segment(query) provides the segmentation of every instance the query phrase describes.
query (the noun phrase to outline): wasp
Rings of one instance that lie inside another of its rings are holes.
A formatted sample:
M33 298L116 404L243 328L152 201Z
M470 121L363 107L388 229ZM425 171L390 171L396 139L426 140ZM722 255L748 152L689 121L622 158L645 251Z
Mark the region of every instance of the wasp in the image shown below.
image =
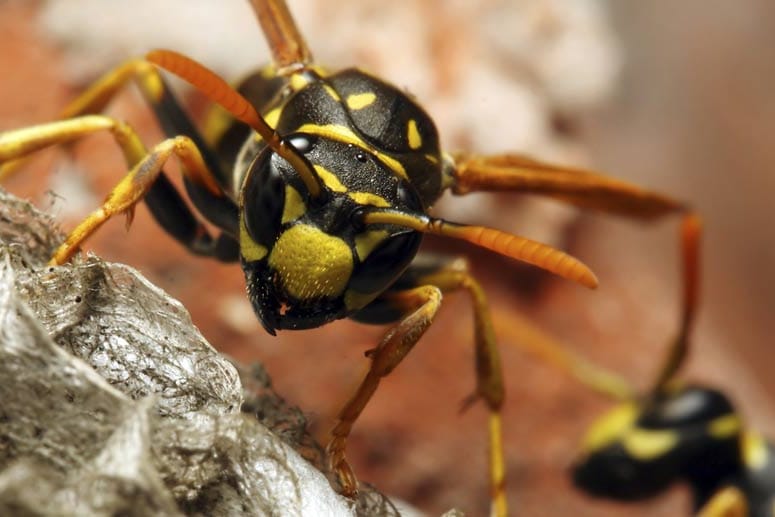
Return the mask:
M703 517L742 516L771 517L775 506L775 446L756 431L745 426L742 418L727 395L713 387L685 381L677 375L690 353L690 336L697 309L699 285L699 256L701 221L696 214L688 214L682 224L683 297L678 331L668 347L665 358L651 387L639 395L630 384L619 377L569 354L549 338L542 336L543 356L595 391L617 400L618 404L592 424L582 442L581 450L572 467L572 478L576 487L592 496L627 502L639 501L658 495L677 482L686 483L692 492L694 513Z
M272 336L279 330L311 329L341 318L393 326L366 356L371 360L367 374L339 413L326 452L343 494L355 496L359 484L344 454L350 431L380 383L409 353L433 321L445 293L467 291L473 311L476 385L468 403L481 399L489 410L490 479L494 515L507 514L500 413L504 402L503 375L486 295L474 276L460 262L437 258L424 259L417 253L424 233L456 239L535 266L593 289L598 279L582 261L546 245L488 227L455 223L429 215L434 204L444 192L510 191L548 196L576 206L647 221L687 211L685 203L587 170L547 164L513 152L490 156L442 151L434 122L413 97L385 81L356 68L330 71L317 64L283 0L250 0L271 52L272 62L233 87L199 63L170 50L155 50L119 65L90 86L64 109L58 121L0 134L0 176L11 173L26 155L48 146L67 143L96 132L111 132L126 160L128 171L99 207L74 228L51 258L51 265L65 264L103 223L116 214L131 216L142 199L159 225L191 253L241 265L245 275L247 295L262 326ZM101 114L116 93L129 83L136 83L168 138L148 149L130 125ZM167 85L162 69L189 82L223 110L214 114L210 126L219 128L206 139ZM184 188L194 211L164 172L165 163L173 156L180 162Z

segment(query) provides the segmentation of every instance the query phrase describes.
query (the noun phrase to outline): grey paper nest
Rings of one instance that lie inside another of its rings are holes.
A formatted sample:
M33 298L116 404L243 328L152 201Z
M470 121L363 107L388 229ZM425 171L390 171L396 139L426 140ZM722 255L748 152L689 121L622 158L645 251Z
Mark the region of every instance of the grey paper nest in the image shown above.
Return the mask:
M108 263L96 257L77 258L69 265L51 268L44 265L62 237L50 218L0 189L0 515L310 515L395 514L394 508L378 493L367 490L356 508L334 493L324 475L311 464L323 465L321 450L306 433L303 415L273 393L260 367L242 371L214 350L194 327L185 308L128 266Z

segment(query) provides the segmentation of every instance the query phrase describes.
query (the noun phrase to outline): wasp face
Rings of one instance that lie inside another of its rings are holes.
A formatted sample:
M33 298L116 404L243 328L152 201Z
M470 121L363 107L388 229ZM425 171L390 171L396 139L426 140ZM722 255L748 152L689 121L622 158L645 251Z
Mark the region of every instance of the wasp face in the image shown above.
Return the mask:
M329 139L299 134L288 139L310 161L324 186L324 195L313 199L306 191L298 175L288 163L270 150L264 149L252 164L242 188L240 243L242 264L246 277L249 298L265 329L274 335L275 329L303 329L316 327L351 314L365 306L395 281L413 258L420 243L420 233L388 225L363 226L357 223L357 213L369 207L387 207L416 212L422 209L416 193L377 158L357 146Z

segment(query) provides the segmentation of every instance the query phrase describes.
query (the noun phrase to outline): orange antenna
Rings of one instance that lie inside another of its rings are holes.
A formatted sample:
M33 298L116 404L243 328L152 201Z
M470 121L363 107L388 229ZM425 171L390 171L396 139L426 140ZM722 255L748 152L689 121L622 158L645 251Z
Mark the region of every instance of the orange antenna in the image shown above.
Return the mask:
M557 275L590 288L596 288L599 282L593 272L579 260L561 251L544 244L487 227L462 225L427 216L386 209L369 209L362 212L361 223L366 224L389 224L409 228L420 232L445 236L467 241L481 247L511 258L531 264Z
M290 163L300 176L311 197L316 198L322 194L321 182L310 163L294 146L284 139L263 119L249 102L223 79L201 64L177 52L166 50L154 50L145 55L148 61L183 79L199 90L211 100L224 108L236 118L253 128L273 151Z

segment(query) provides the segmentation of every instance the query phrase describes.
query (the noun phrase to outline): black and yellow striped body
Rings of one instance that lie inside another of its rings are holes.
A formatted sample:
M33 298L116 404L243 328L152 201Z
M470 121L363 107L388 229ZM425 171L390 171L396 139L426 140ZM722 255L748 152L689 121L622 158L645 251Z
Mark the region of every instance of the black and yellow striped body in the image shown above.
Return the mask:
M262 112L268 123L305 155L326 189L322 200L311 198L296 171L248 130L237 126L223 128L215 147L234 163L231 193L241 206L240 227L241 256L251 302L266 330L309 328L352 315L367 305L397 279L414 257L421 239L419 232L391 225L372 225L366 228L353 223L353 215L364 205L423 213L436 201L448 183L436 128L428 115L402 91L354 68L329 75L309 68L283 80L265 71L250 77L239 89L249 96L253 92L262 98L249 98ZM234 140L248 136L235 157Z
M641 500L657 495L674 483L681 481L687 482L693 493L695 510L703 509L724 487L737 487L745 497L751 516L773 516L775 496L775 465L772 446L743 427L741 419L726 396L716 390L698 386L687 386L662 393L646 403L632 401L620 405L603 417L590 429L583 446L582 456L574 466L573 477L576 486L595 496L625 501Z

